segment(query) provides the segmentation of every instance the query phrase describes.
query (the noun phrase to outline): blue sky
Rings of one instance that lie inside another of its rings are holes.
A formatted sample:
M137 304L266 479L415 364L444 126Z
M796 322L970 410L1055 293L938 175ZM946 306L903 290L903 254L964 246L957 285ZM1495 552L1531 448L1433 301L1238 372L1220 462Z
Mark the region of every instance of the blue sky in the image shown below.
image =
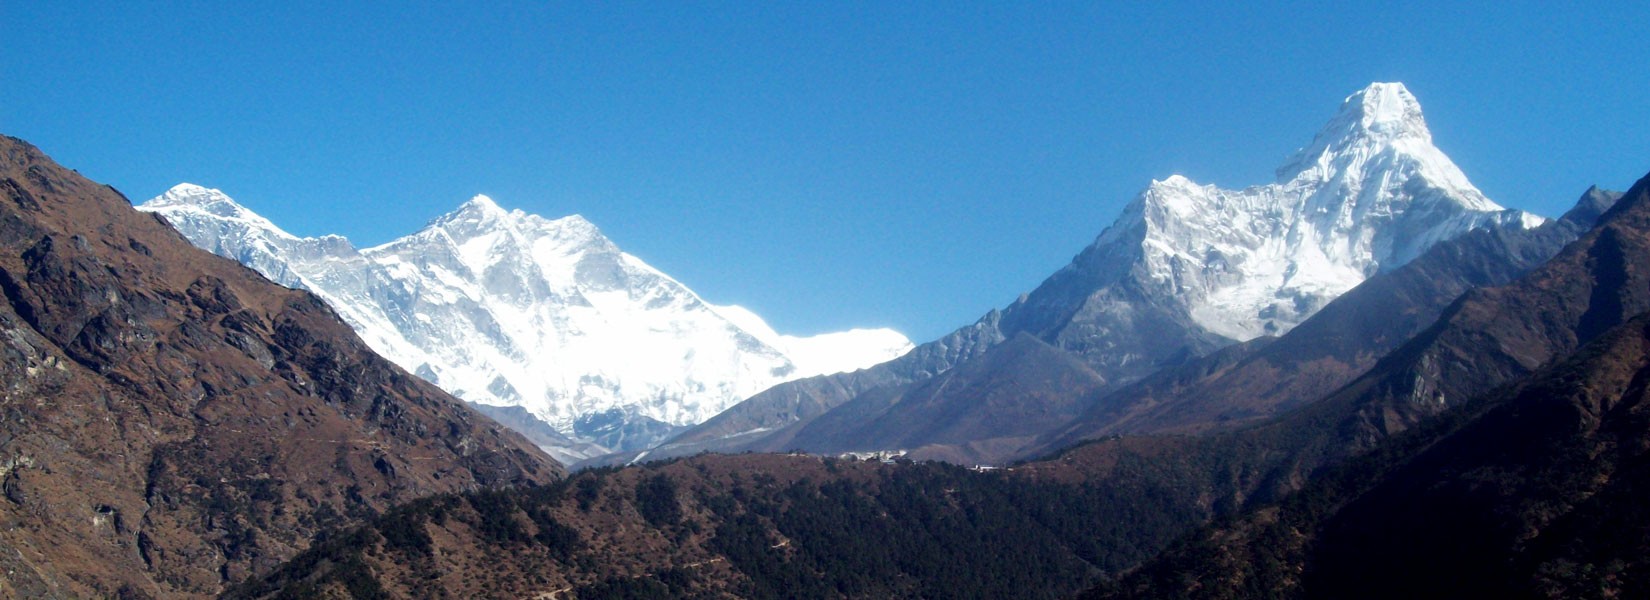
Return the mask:
M1372 81L1404 81L1421 101L1437 143L1492 200L1549 215L1560 213L1590 183L1622 190L1649 169L1650 47L1637 35L1650 20L1650 3L1284 3L1250 6L1246 3L630 2L576 3L275 2L263 3L0 2L0 131L35 143L60 161L141 201L183 180L219 188L297 234L340 233L366 247L406 234L477 193L546 217L583 213L620 245L716 302L750 306L782 332L807 334L855 326L893 326L923 342L1028 292L1090 242L1151 179L1175 174L1232 187L1262 183L1333 114L1342 98Z

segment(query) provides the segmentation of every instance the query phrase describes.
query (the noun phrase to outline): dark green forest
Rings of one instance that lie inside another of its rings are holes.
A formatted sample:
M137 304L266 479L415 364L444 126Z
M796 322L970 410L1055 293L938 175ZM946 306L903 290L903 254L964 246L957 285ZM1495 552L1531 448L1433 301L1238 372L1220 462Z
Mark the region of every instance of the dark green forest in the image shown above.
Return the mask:
M944 463L874 463L818 457L709 455L638 468L592 470L546 487L430 497L390 510L366 525L326 539L267 579L237 587L229 597L302 598L338 585L357 598L384 598L382 563L406 571L391 578L415 595L437 597L446 593L435 557L457 550L433 542L432 532L461 529L473 532L504 576L486 592L505 595L532 585L532 574L570 573L577 598L684 598L730 593L750 598L1063 598L1148 558L1208 513L1194 487L1138 474L1150 469L1142 456L1123 455L1116 470L1135 485L1061 482L1053 478L1019 476L1011 471L980 472ZM573 522L599 521L598 513L662 539L678 553L707 552L709 558L658 561L665 567L637 572L608 567L613 539L641 534L574 529ZM680 562L714 562L735 572L732 583ZM804 474L783 479L767 473L783 469Z

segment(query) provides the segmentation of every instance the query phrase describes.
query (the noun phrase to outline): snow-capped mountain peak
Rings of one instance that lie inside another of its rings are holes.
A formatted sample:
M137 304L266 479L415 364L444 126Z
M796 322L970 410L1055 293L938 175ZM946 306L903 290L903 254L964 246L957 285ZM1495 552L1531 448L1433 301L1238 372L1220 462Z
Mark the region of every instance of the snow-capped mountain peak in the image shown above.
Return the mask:
M1044 377L1059 359L1026 337L1079 358L1085 363L1057 381L1060 388L1088 387L1083 397L1097 397L1242 340L1285 333L1375 273L1402 265L1439 242L1475 229L1534 227L1541 218L1503 209L1486 199L1433 144L1418 102L1401 84L1376 83L1350 96L1311 142L1278 169L1278 181L1233 190L1199 183L1178 173L1152 181L1092 243L1030 293L968 325L873 370L870 377L833 378L819 384L781 386L751 399L749 403L647 455L651 459L707 449L841 448L848 444L856 449L941 448L934 456L965 456L1024 434L989 422L992 407L965 407L952 400L990 398L1007 382L1035 391L1019 357L1035 357L1035 375ZM1052 415L1071 395L1030 393L1016 396ZM967 439L955 433L968 427Z
M1419 102L1401 82L1384 83L1378 82L1348 96L1344 101L1338 115L1333 119L1325 130L1356 127L1367 135L1381 136L1393 139L1410 135L1430 142L1431 136L1424 120Z
M556 219L548 219L519 210L506 210L486 195L477 195L456 209L432 220L420 231L377 248L385 248L409 242L444 237L457 244L464 244L478 238L485 238L490 241L523 244L547 243L565 249L597 250L604 252L619 252L618 248L592 223L580 215L571 215Z
M183 182L144 204L138 208L163 216L199 247L236 260L258 271L277 283L291 287L314 288L305 280L306 275L293 268L292 261L324 262L349 259L358 255L347 239L332 235L311 238L299 237L287 232L264 217L238 204L220 190Z
M1316 197L1310 208L1324 212L1349 213L1355 208L1339 200L1367 201L1366 212L1396 212L1381 204L1378 191L1373 198L1362 194L1365 184L1379 184L1370 175L1391 174L1387 181L1413 179L1437 193L1417 193L1408 195L1423 202L1443 201L1458 209L1481 212L1505 210L1482 194L1441 150L1435 146L1418 100L1400 83L1375 83L1345 98L1339 111L1309 143L1276 170L1277 184L1329 191Z
M463 212L471 210L488 213L503 214L506 212L492 198L484 194L477 194L462 205L457 212Z
M803 338L778 335L747 310L730 320L677 281L623 251L589 221L577 215L552 220L503 207L481 194L408 236L357 252L341 237L295 238L215 190L181 185L139 208L161 214L195 244L251 266L279 283L310 289L334 307L377 352L463 399L485 404L521 407L578 441L625 448L647 444L679 427L699 423L748 396L784 380L829 369L865 367L897 356L911 347L905 337L885 329Z
M242 221L249 227L277 237L296 239L293 235L288 233L263 217L242 207L220 190L189 183L180 183L145 204L157 212L163 213L181 210L199 211L222 218Z
M1312 143L1302 148L1277 171L1278 181L1282 183L1296 178L1298 171L1290 170L1295 167L1308 168L1317 164L1319 157L1345 154L1356 149L1389 145L1402 141L1420 145L1431 145L1432 138L1418 101L1401 83L1375 83L1345 98L1337 114L1314 136Z
M1276 170L1277 182L1233 191L1198 183L1178 174L1152 182L1096 242L1096 246L1116 246L1112 251L1085 253L1103 257L1137 252L1145 277L1171 302L1184 304L1193 321L1208 331L1235 341L1288 331L1327 302L1374 274L1406 263L1436 243L1472 229L1497 226L1534 227L1544 220L1532 214L1504 209L1483 195L1433 142L1418 101L1401 83L1375 83L1347 97L1337 113L1307 145ZM1138 244L1138 251L1121 249Z
M185 182L177 184L161 195L150 201L157 206L185 205L206 206L224 202L233 203L228 197L219 190Z
M467 240L477 236L513 229L514 221L509 214L486 195L477 195L454 210L430 221L425 227L409 238L418 238L427 232L437 235L446 235L457 241Z

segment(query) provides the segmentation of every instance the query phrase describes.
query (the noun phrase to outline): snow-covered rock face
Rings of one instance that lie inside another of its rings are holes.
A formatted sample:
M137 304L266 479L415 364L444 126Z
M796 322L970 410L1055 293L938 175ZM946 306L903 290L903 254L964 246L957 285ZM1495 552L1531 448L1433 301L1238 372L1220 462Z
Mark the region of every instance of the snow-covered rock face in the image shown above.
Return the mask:
M1316 137L1277 171L1277 182L1233 191L1197 183L1177 175L1152 183L1098 239L1096 245L1139 244L1147 282L1161 287L1161 296L1180 301L1196 324L1213 333L1238 341L1286 332L1330 301L1375 273L1404 264L1436 243L1473 229L1494 226L1537 226L1543 219L1523 212L1503 209L1479 192L1452 161L1434 146L1417 101L1401 83L1377 83L1346 98L1340 111Z
M213 190L184 183L138 208L162 215L196 245L248 265L281 284L311 290L332 305L373 348L391 360L466 400L489 405L520 406L572 438L629 448L648 445L677 426L697 424L758 391L791 378L860 368L893 358L912 348L907 338L889 330L862 330L805 338L779 335L748 309L709 306L685 286L621 250L579 215L550 220L518 211L507 211L480 195L412 235L359 252L341 237L298 238Z

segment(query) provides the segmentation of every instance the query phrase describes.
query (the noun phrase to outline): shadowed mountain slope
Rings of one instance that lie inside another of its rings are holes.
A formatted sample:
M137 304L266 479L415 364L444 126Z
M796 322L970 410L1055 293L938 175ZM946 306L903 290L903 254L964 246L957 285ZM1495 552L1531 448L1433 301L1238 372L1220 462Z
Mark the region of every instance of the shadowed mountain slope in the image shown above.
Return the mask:
M1220 521L1185 540L1122 581L1090 592L1092 598L1231 597L1320 597L1324 598L1475 597L1521 598L1640 597L1650 590L1650 517L1643 501L1650 479L1650 317L1640 316L1602 335L1563 362L1419 426L1346 465L1332 469L1283 502Z
M982 356L921 383L864 394L835 409L765 439L752 450L780 451L793 446L814 452L833 453L883 448L911 449L921 458L939 458L958 463L993 463L1039 435L1070 421L1087 407L1084 399L1105 388L1106 381L1077 358L1023 332L996 346Z

